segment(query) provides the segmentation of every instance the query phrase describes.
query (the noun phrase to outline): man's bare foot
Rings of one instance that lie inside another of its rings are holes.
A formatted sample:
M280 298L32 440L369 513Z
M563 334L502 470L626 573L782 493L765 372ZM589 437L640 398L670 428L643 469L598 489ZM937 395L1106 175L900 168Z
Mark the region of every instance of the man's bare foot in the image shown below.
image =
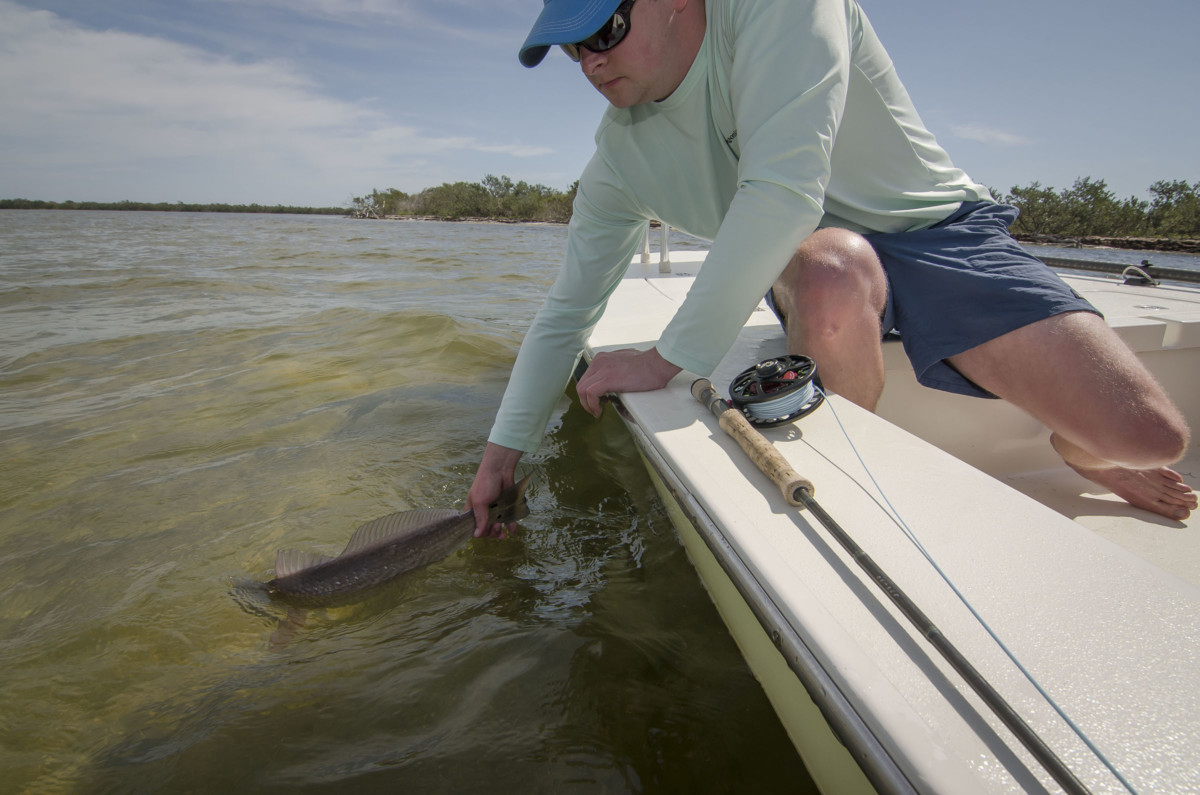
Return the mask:
M1182 476L1173 470L1165 467L1153 470L1133 470L1117 467L1101 469L1087 469L1068 463L1079 474L1109 490L1132 505L1173 519L1184 520L1197 508L1197 497L1192 488L1183 482Z
M1197 496L1179 473L1167 467L1140 469L1120 467L1100 459L1056 433L1051 433L1050 443L1068 465L1083 477L1102 486L1136 507L1181 521L1187 519L1197 507Z

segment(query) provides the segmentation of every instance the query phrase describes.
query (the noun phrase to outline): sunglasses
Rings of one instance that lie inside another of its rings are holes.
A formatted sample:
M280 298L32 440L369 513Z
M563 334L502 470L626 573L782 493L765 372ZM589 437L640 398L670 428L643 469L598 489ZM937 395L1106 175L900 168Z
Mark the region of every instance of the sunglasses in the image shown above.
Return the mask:
M561 48L572 61L579 62L581 58L580 48L585 48L596 53L607 51L615 47L625 38L630 28L630 12L635 0L624 0L611 17L595 34L577 43L560 45Z

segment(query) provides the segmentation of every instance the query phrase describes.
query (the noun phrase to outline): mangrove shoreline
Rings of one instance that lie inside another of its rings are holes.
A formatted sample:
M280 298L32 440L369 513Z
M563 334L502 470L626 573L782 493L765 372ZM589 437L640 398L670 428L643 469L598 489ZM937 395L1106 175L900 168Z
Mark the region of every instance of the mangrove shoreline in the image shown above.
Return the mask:
M1150 202L1134 197L1119 201L1103 181L1087 177L1078 179L1070 189L1057 190L1034 183L1005 192L989 188L996 199L1021 210L1010 231L1017 240L1035 244L1079 248L1115 248L1200 255L1200 182L1159 180L1149 187ZM25 199L0 199L0 209L250 213L328 215L368 219L503 223L568 224L578 182L565 191L489 174L480 183L454 182L410 194L392 188L354 197L344 207L305 207L282 205L207 203L41 201Z

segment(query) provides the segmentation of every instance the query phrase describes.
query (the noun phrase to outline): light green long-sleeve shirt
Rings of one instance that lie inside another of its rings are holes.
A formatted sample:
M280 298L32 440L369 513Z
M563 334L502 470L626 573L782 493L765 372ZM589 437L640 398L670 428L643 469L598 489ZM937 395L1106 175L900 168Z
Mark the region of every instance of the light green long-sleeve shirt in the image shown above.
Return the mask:
M563 267L522 345L490 437L493 443L530 452L538 447L555 404L590 333L636 251L646 219L654 218L713 243L695 284L656 345L665 360L701 376L710 374L796 249L818 227L835 226L862 232L896 232L927 227L947 217L963 202L990 198L986 189L955 167L922 123L887 54L855 0L708 0L705 40L684 80L666 100L625 109L609 108L596 134L597 150L580 179Z

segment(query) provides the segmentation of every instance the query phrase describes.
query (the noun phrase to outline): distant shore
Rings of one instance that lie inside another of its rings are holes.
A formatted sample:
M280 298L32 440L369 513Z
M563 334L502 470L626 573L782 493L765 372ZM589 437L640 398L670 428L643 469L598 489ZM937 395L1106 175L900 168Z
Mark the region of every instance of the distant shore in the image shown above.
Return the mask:
M536 221L521 219L490 217L445 217L430 215L387 215L385 216L353 216L357 218L368 218L372 220L421 221L447 222L452 223L480 223L522 225L542 225L565 226L568 222L542 220Z
M1104 248L1200 255L1200 239L1141 237L1112 237L1096 236L1074 237L1047 235L1014 234L1014 238L1021 242L1043 245L1073 248ZM425 215L387 215L370 217L374 220L425 221L478 223L565 225L565 222L551 221L528 221L516 219L477 217L461 217L449 218Z
M559 221L535 221L498 217L446 217L434 215L364 215L356 213L351 208L248 205L123 202L56 202L20 199L0 199L0 210L11 209L25 210L191 212L329 215L379 220L430 221L457 223L478 223L564 225ZM1113 248L1129 250L1178 253L1200 255L1200 239L1156 237L1063 236L1046 234L1018 234L1013 235L1019 241L1033 244L1074 248Z
M348 208L322 207L307 207L276 205L210 203L204 204L196 203L138 202L130 201L108 202L71 201L57 202L16 198L18 199L0 199L0 209L45 210L179 212L201 212L224 213L329 215L349 216L352 211Z
M1130 250L1191 254L1200 255L1200 239L1145 237L1116 237L1094 236L1072 237L1049 235L1014 234L1018 241L1034 244L1074 248L1112 248Z
M1130 250L1194 254L1200 255L1200 239L1153 238L1149 237L1108 237L1098 236L1072 237L1048 235L1015 234L1014 238L1022 242L1071 248L1110 248ZM372 217L372 220L426 221L475 223L566 225L564 221L528 221L516 219L477 217L461 217L449 218L425 215L388 215Z

